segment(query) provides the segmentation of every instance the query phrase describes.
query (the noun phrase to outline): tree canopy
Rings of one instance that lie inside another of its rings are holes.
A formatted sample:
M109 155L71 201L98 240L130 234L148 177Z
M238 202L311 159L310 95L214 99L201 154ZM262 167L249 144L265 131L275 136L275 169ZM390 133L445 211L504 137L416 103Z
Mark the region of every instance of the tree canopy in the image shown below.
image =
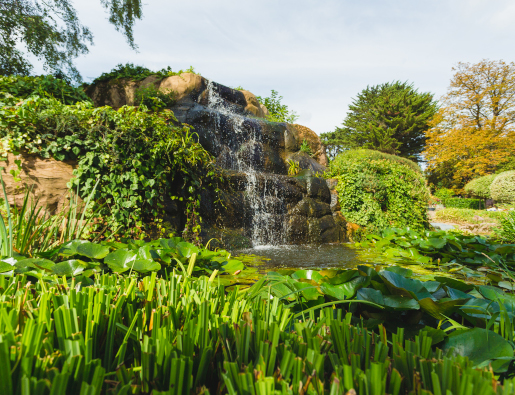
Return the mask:
M33 67L29 59L30 54L42 62L45 70L55 75L77 81L81 80L80 74L73 63L74 59L80 55L88 53L88 45L93 45L93 36L90 30L80 23L71 0L1 0L0 5L0 75L28 75ZM141 0L100 0L102 5L106 8L109 16L109 22L114 25L117 31L121 31L131 48L137 49L133 35L133 27L136 19L141 19L142 15L141 8L142 4Z
M349 111L341 127L337 127L335 131L320 135L328 150L328 154L332 157L345 150L357 148L366 148L401 156L418 162L426 141L425 132L429 127L428 123L437 111L437 106L431 93L419 93L410 83L400 81L368 87L361 92L349 107Z
M515 133L514 129L515 119L515 63L506 63L502 61L484 60L476 64L460 63L453 69L455 73L451 80L448 92L442 99L443 104L433 120L431 129L427 131L427 144L424 155L428 162L429 181L434 184L460 189L470 180L485 175L509 169L512 164L515 151Z

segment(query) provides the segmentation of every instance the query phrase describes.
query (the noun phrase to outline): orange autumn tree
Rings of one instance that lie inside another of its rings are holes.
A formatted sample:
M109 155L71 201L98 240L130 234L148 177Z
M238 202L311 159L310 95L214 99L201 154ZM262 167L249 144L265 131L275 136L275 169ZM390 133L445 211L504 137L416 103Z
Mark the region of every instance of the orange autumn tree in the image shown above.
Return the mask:
M460 63L453 69L455 73L452 79L447 93L442 99L442 106L431 122L431 128L426 132L427 140L424 155L428 163L427 171L430 182L436 185L459 190L471 179L495 172L507 164L515 153L515 64L511 62L484 60L476 64Z

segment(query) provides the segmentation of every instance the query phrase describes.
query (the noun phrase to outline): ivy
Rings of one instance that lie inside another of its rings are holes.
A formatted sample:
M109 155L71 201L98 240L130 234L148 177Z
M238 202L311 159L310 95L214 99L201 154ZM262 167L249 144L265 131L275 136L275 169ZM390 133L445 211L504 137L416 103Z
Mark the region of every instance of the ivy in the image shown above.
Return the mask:
M32 97L12 105L4 105L0 111L0 134L4 153L9 152L17 153L22 150L47 158L52 157L58 160L74 159L79 162L72 183L79 186L81 195L87 196L99 179L94 198L104 205L100 211L101 219L96 226L105 226L120 237L147 237L150 229L149 224L162 218L165 207L165 195L173 199L186 200L186 208L190 221L187 225L187 236L198 241L200 219L197 210L200 189L213 180L216 175L212 157L196 140L196 136L187 125L179 125L171 111L151 112L143 105L136 107L125 106L116 111L107 106L95 108L88 102L79 102L73 105L66 105L53 98Z

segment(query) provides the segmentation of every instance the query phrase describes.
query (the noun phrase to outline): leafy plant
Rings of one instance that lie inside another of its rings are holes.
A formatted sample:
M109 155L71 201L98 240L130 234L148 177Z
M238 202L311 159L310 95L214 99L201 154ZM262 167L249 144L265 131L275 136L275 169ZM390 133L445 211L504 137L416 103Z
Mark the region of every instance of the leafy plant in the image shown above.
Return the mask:
M272 89L270 97L264 98L260 96L257 96L257 100L267 108L269 112L267 119L273 122L281 122L294 123L299 117L294 111L290 111L287 105L281 104L282 96L279 96L277 91L273 90Z
M300 151L305 153L312 157L313 153L310 146L308 142L304 139L300 147Z
M290 158L287 162L289 167L288 168L288 175L291 176L295 176L301 171L299 163L291 159Z
M496 236L500 238L503 242L515 244L515 210L511 210L501 214L500 223L500 228L494 229Z
M142 104L147 107L156 111L173 106L176 101L176 94L172 90L164 91L158 89L152 84L139 88L136 92L135 95L135 102L138 106Z
M75 88L63 79L56 78L50 75L36 77L22 76L0 76L0 95L11 95L19 99L26 99L32 96L49 97L53 97L65 104L74 104L80 101L91 101L81 88Z
M92 82L92 86L101 82L105 82L124 78L136 81L140 81L150 76L156 76L161 79L167 77L178 75L185 73L192 73L197 74L192 66L185 70L180 70L176 72L172 71L171 67L169 66L158 71L153 71L145 67L135 65L132 63L126 63L125 65L121 64L116 65L109 73L103 73Z
M515 245L499 245L484 237L449 233L442 231L433 231L417 232L413 230L392 228L384 231L378 235L371 234L366 237L366 241L356 244L361 247L373 247L379 249L387 256L408 259L423 264L446 264L450 267L470 266L485 267L495 270L500 269L504 270L504 265L515 266Z
M454 191L451 189L443 188L441 188L435 191L435 196L442 200L444 200L452 198L454 195Z
M339 181L336 189L338 193L342 213L348 221L364 227L369 231L380 231L391 226L408 226L421 230L429 226L426 211L429 198L429 192L419 166L410 160L369 150L352 150L339 155L330 164L325 176L329 178L335 178Z
M211 156L196 140L194 135L187 126L173 126L170 121L177 122L171 111L148 113L146 107L123 107L116 111L109 107L92 108L92 104L81 102L69 107L52 98L30 98L14 106L4 107L0 117L0 135L7 150L14 152L22 150L59 160L78 159L78 165L74 185L80 185L80 196L86 196L91 193L96 182L100 180L93 199L104 205L98 215L104 220L96 225L109 228L109 234L145 236L153 219L163 217L165 196L181 201L186 200L188 206L193 207L201 188L209 184L216 174Z

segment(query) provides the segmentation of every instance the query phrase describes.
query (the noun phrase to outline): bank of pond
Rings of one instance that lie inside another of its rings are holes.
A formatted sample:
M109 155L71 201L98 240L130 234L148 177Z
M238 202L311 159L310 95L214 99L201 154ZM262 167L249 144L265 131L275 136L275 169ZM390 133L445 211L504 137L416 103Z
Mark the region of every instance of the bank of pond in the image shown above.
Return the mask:
M370 236L357 245L279 247L230 252L195 246L178 237L153 241L97 242L75 240L29 257L14 252L0 262L0 349L2 393L9 394L275 394L384 394L514 394L515 303L513 273L515 245L495 245L487 238L440 232L415 233L409 230L389 229L380 235ZM329 262L310 261L310 255ZM322 270L310 270L309 265L317 266Z

